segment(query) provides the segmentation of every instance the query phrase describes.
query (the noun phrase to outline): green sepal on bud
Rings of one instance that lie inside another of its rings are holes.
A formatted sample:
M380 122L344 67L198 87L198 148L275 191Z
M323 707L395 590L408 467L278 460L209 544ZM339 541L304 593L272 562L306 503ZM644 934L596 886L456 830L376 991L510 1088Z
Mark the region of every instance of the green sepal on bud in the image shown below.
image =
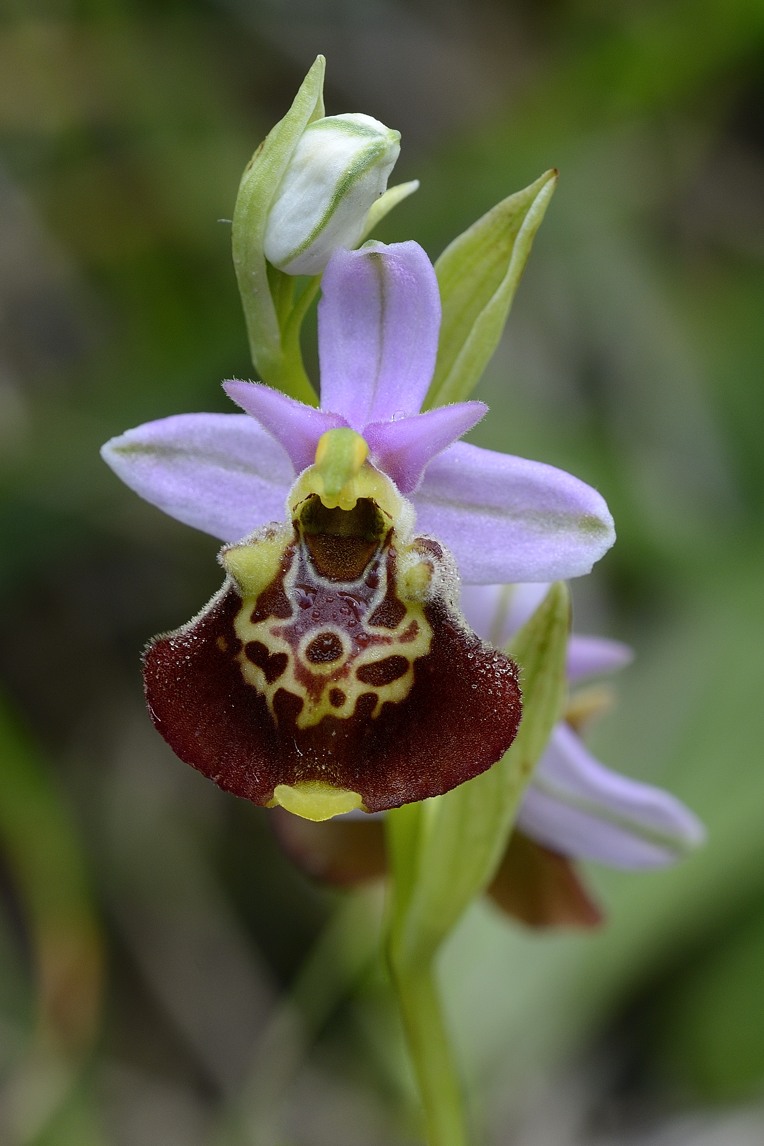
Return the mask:
M542 221L558 180L557 170L549 170L528 187L501 201L452 242L435 263L442 304L442 319L436 368L424 405L424 409L468 399L498 345L536 233Z
M293 301L291 287L278 281L279 272L270 275L264 252L264 238L270 206L302 134L310 122L324 115L323 91L325 58L318 56L305 78L289 111L272 129L258 147L244 171L237 196L232 225L232 246L233 260L246 323L252 359L263 381L303 401L316 405L316 397L302 364L299 343L299 327L296 338L287 338L286 328Z

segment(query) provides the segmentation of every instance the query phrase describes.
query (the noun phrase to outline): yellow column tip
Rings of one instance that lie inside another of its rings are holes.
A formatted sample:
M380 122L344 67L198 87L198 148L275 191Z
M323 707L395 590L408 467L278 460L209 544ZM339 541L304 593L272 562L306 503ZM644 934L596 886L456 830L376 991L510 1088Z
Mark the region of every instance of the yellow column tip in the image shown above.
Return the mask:
M336 428L324 432L318 441L315 457L315 465L323 481L325 493L331 499L338 498L342 491L360 471L368 456L368 445L362 436L350 428Z

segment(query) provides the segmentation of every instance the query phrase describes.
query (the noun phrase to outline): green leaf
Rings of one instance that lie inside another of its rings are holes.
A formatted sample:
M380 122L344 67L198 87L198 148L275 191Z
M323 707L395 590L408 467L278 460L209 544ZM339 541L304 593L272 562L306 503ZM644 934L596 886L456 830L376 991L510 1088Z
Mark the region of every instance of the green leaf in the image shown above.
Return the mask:
M498 345L535 236L557 183L557 172L551 169L527 188L503 200L448 246L435 264L441 295L443 314L435 373L424 405L425 409L466 399L471 393Z
M523 694L523 716L516 739L504 757L488 771L444 795L388 813L386 820L391 861L393 890L389 921L391 958L405 967L429 960L475 897L482 893L494 875L505 850L523 793L563 709L566 692L565 665L570 619L569 595L566 584L557 582L512 643L511 652L520 665Z
M570 598L567 586L563 581L552 585L545 599L533 615L514 637L508 650L520 665L524 702L524 713L516 739L501 764L507 768L507 781L514 789L518 802L548 741L555 723L562 717L567 691L565 668L570 622Z
M288 354L284 349L282 331L288 316L283 307L283 299L290 297L292 286L287 275L268 266L262 250L269 207L300 138L309 123L324 115L323 90L325 58L318 56L305 78L288 113L271 131L255 152L242 176L233 217L232 238L233 259L246 322L252 358L262 380L303 401L316 405L316 396L302 365L298 340L290 339Z

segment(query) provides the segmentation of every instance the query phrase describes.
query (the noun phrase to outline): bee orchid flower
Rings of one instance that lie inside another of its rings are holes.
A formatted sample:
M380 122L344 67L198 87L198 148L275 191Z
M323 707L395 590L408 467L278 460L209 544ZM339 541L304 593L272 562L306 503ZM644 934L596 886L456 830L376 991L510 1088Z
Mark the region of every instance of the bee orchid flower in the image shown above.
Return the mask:
M612 519L599 493L554 467L458 442L487 410L481 402L464 402L420 412L434 369L441 318L436 275L424 251L413 241L388 246L372 241L356 251L336 251L324 272L319 310L320 408L308 406L262 384L233 380L223 386L244 414L183 414L143 425L107 442L102 456L127 485L169 514L226 542L219 556L227 577L221 590L193 621L152 641L143 660L146 694L151 718L178 756L235 794L318 821L353 809L374 812L440 794L485 770L505 753L518 727L521 703L515 663L472 633L459 610L459 582L545 581L585 574L614 541Z

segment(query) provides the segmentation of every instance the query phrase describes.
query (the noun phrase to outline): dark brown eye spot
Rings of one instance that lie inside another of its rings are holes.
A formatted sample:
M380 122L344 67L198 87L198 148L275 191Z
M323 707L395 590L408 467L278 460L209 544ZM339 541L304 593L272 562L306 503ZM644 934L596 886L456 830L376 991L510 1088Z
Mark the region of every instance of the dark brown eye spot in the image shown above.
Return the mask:
M332 688L329 693L329 700L332 706L336 708L340 708L344 705L346 698L345 692L338 688Z
M314 637L306 647L306 657L313 664L328 664L340 659L343 653L342 641L337 634L330 632L323 632Z
M412 620L400 637L400 643L409 643L415 640L420 631L418 622L416 620Z
M266 645L258 641L250 641L245 646L245 654L248 660L262 670L268 683L274 683L285 671L288 664L288 657L286 653L271 654Z
M404 656L394 655L375 662L362 666L356 672L357 679L363 683L376 687L380 687L392 683L406 674L410 663Z
M384 599L369 618L369 625L388 628L392 630L398 627L405 617L407 612L406 607L395 595L393 591L389 590Z

